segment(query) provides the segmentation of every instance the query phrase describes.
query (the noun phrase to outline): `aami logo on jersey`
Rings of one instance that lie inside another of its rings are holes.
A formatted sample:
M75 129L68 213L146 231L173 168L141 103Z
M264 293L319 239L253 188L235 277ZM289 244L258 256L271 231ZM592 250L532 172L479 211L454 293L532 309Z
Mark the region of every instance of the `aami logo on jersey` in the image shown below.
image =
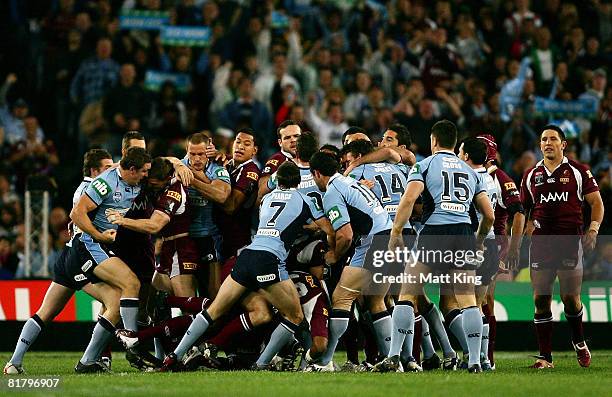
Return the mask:
M269 274L265 275L257 276L256 278L258 282L266 282L275 280L276 276L275 274Z
M540 194L540 202L542 203L555 202L567 202L568 200L568 192L549 192L548 195Z

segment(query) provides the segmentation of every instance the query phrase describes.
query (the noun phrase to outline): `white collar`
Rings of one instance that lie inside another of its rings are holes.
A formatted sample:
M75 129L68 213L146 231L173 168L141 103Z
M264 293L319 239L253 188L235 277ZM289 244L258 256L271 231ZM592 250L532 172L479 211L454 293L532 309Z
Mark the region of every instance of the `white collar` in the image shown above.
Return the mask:
M434 154L444 153L453 155L454 156L458 156L453 151L444 149L443 149L436 151Z
M482 167L476 168L474 170L475 172L480 173L486 173L487 171L485 167L483 165Z
M83 179L84 182L89 182L93 181L93 178L86 176Z
M544 164L544 159L540 160L536 165L536 167L538 166L542 166L544 169L548 176L552 175L561 165L566 164L569 162L568 158L564 156L561 163L555 167L556 168L551 171L549 171L547 167Z
M242 163L237 166L235 166L234 161L235 160L231 159L231 164L236 167L235 170L238 170L242 168L248 164L249 163L253 162L253 159L250 159Z
M334 180L342 176L341 175L340 173L334 173L336 174L332 175L328 181L327 186L329 186L332 182Z
M281 149L280 152L284 155L290 159L292 159L295 157L292 154Z

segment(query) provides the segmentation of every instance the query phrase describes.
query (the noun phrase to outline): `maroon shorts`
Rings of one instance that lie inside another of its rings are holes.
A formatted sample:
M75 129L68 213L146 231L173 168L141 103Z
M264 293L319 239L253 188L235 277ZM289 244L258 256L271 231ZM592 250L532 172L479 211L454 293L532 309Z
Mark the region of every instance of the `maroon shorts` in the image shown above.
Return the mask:
M321 295L318 296L314 305L312 309L309 323L312 337L321 337L328 338L328 325L329 309L327 297L324 291L322 291ZM307 318L306 312L305 317Z
M309 323L312 337L318 336L328 338L329 299L326 292L321 285L320 281L310 274L303 272L291 272L290 277L294 283L298 293L305 318Z
M569 235L537 235L533 234L531 238L530 257L529 263L532 270L546 269L565 270L569 270L582 268L582 254L581 235L577 234Z
M189 236L177 238L176 240L164 241L162 245L160 257L160 262L156 265L155 269L158 273L167 274L170 278L179 275L195 274L199 267L199 252L195 243Z

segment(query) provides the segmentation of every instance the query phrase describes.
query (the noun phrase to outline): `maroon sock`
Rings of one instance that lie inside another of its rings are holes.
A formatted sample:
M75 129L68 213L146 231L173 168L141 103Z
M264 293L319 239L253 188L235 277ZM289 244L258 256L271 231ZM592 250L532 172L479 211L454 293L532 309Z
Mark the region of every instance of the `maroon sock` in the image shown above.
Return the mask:
M367 362L372 364L377 363L379 354L377 341L376 336L372 327L363 324L362 330L364 331L365 344L364 348Z
M209 342L220 347L226 347L231 345L233 341L240 337L244 336L244 334L249 332L254 328L249 317L248 313L243 313L233 319L222 328L219 333L209 340Z
M415 320L414 331L412 356L416 360L417 364L421 365L421 358L420 360L421 353L422 331L422 316L418 314Z
M169 306L174 307L180 308L182 311L193 314L196 314L203 310L208 304L210 300L208 298L196 297L182 297L170 296L166 299Z
M139 341L146 341L162 335L164 334L164 325L170 320L162 321L159 325L158 325L140 329L137 333Z
M347 360L357 365L359 364L359 353L358 330L358 323L352 316L349 321L348 327L346 331L341 338L343 340L344 344L346 350Z
M565 312L565 316L571 328L572 342L575 344L585 341L583 330L582 320L583 312L583 307L581 307L577 314L572 314Z
M111 344L112 343L108 343L106 347L104 349L101 354L101 357L106 357L110 359L112 359Z
M536 330L537 339L539 347L540 354L546 361L552 362L552 315L551 311L540 314L535 313L534 318L534 322Z
M496 317L493 315L489 316L488 315L489 331L488 354L488 357L491 363L491 365L494 365L495 337L496 339Z

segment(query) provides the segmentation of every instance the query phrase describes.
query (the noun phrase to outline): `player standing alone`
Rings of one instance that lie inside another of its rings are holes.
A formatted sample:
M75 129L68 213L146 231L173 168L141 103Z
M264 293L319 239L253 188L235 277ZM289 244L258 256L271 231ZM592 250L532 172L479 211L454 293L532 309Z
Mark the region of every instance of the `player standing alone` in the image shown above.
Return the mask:
M551 310L552 290L555 278L559 278L560 292L566 318L571 327L573 344L579 363L582 367L588 367L592 359L584 338L582 324L583 307L580 298L583 268L582 263L582 247L590 251L594 248L600 225L603 219L604 209L598 186L591 172L583 165L564 156L563 152L567 145L564 132L554 124L543 127L540 140L540 147L544 157L536 166L526 171L521 184L521 200L526 210L530 212L535 228L533 232L530 253L531 280L534 291L535 312L534 320L540 353L532 367L540 369L553 368L552 349L552 314ZM591 206L591 222L585 235L582 235L582 206L584 200Z

